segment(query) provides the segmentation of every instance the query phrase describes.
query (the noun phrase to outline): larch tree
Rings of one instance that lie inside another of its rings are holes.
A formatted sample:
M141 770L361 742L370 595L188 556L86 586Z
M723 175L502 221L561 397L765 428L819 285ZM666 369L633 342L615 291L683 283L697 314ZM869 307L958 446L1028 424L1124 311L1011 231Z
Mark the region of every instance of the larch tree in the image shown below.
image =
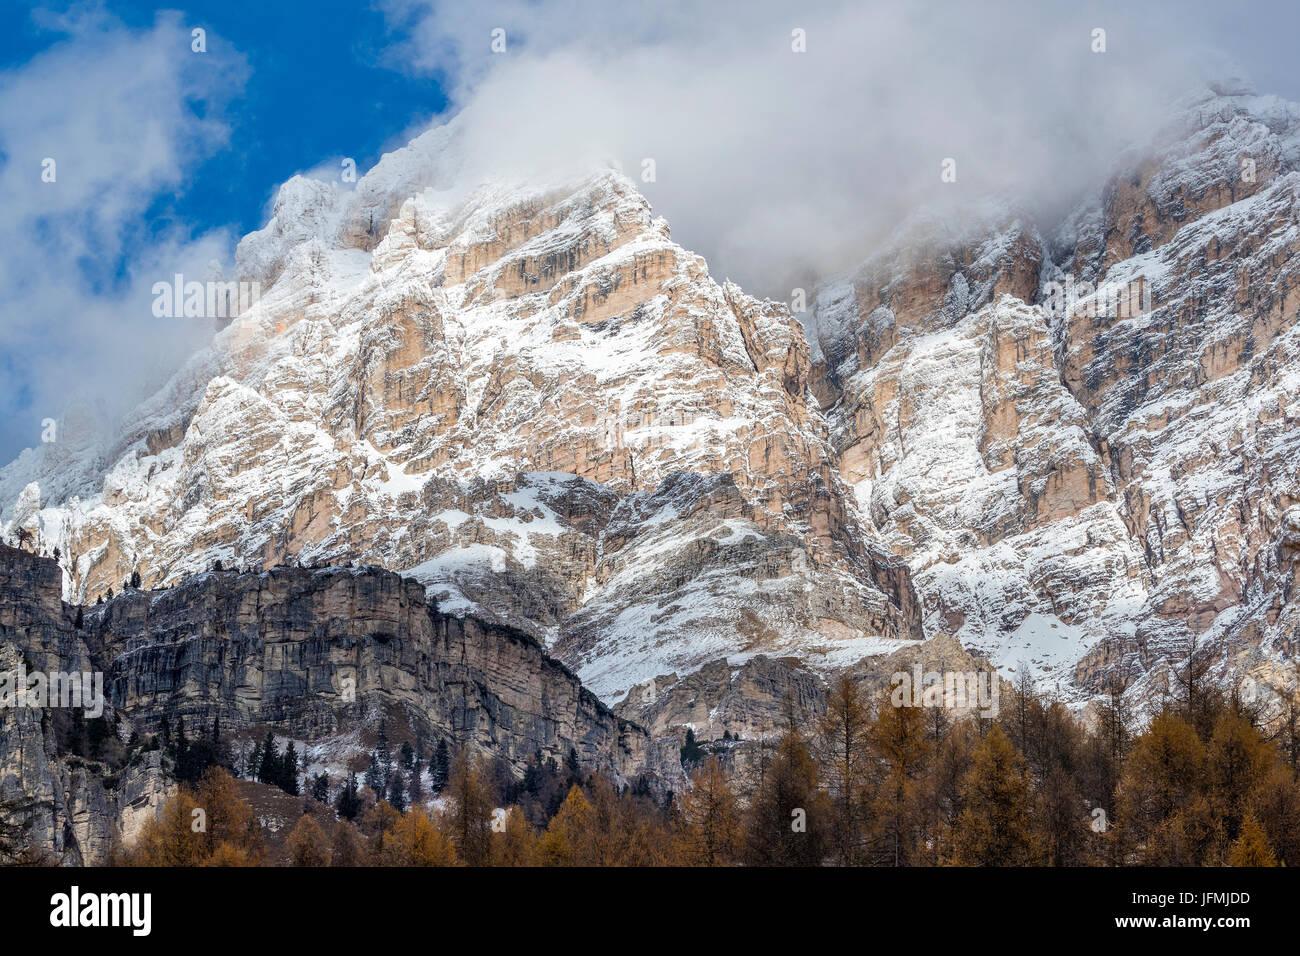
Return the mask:
M1195 805L1198 798L1203 798L1205 771L1205 749L1192 726L1167 708L1154 718L1147 730L1136 738L1124 765L1116 797L1117 822L1121 843L1147 863L1175 865L1186 861L1186 847L1202 829L1203 810Z
M730 865L737 861L742 844L742 816L736 798L716 757L712 757L703 763L691 777L691 788L678 796L677 807L682 825L681 842L684 861L691 865L708 866Z
M994 725L974 751L971 767L963 783L964 808L959 819L955 836L955 863L968 866L1025 866L1035 862L1030 823L1030 793L1025 758L1015 748L998 726Z
M782 739L751 801L745 844L745 862L755 865L794 866L815 866L822 862L829 840L833 817L830 800L819 788L817 767L804 740L794 730L788 730Z
M453 762L449 781L445 792L450 801L447 817L448 829L459 859L468 865L475 866L487 865L490 861L491 843L491 825L494 802L486 786L482 769L467 751L462 751Z
M311 814L304 814L295 825L288 836L286 846L292 866L301 867L324 867L329 865L331 858L331 848L324 831Z
M1229 865L1235 867L1275 867L1279 865L1275 854L1270 846L1263 828L1253 815L1249 815L1243 820L1239 836L1232 845L1228 861Z
M591 834L595 824L595 811L579 786L574 783L538 843L538 861L547 866L576 866L591 865L596 855L592 843Z
M830 840L840 865L852 865L862 861L867 799L865 791L870 763L868 741L871 722L870 707L859 686L848 674L842 674L829 691L826 711L817 724L816 748L824 782L832 801L834 818Z

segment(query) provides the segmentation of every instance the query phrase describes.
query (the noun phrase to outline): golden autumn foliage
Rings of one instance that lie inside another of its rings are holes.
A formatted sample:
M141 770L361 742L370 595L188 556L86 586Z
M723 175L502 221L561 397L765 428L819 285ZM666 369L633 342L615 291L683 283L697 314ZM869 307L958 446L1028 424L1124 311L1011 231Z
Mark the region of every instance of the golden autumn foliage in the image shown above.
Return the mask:
M391 830L386 833L378 863L387 866L429 867L454 865L457 861L456 851L447 835L442 831L422 808L416 808L396 819Z
M743 818L737 800L717 759L711 758L700 766L692 776L692 787L681 795L678 804L680 818L679 839L681 861L689 865L710 866L730 865L738 862L743 840Z
M292 865L302 867L323 867L329 865L331 857L331 848L323 829L310 814L304 814L290 832L287 842L287 847Z
M508 766L463 753L456 757L439 801L402 812L381 799L352 820L333 818L321 803L274 831L264 831L242 794L249 785L213 768L193 788L179 787L114 862L131 866L562 866L1047 865L1300 866L1300 780L1284 733L1270 740L1254 713L1197 677L1196 687L1140 727L1114 694L1087 725L1064 704L1038 695L1024 679L995 719L946 715L923 707L894 706L887 696L869 701L848 677L832 687L825 712L807 736L788 728L776 747L731 737L698 744L688 782L671 794L651 780L622 781L594 771L583 776L573 753L565 763L538 755L520 780Z

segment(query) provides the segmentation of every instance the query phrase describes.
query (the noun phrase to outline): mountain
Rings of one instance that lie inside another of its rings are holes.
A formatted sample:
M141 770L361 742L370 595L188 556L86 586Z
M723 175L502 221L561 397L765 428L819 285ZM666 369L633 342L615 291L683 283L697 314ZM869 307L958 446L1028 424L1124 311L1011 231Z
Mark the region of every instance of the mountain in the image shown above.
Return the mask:
M96 473L85 460L69 464L58 447L24 456L0 477L18 525L39 527L42 541L67 555L69 601L90 601L138 570L146 586L167 587L214 565L269 567L290 559L313 563L367 562L402 571L423 582L440 610L517 627L547 642L598 693L608 698L645 679L728 655L795 652L842 664L922 634L907 570L878 545L851 505L808 382L809 358L801 331L784 307L714 281L701 258L680 248L625 176L609 170L560 187L489 185L462 192L418 184L448 144L441 130L384 159L352 192L300 178L282 187L269 225L239 245L240 272L266 289L259 302L224 329L101 450L106 473L78 484L70 476Z
M1148 143L1119 158L1111 181L1060 218L1044 222L1006 202L990 202L962 217L920 213L853 272L822 284L803 316L715 280L700 257L678 246L629 179L613 170L527 182L468 179L452 123L387 156L352 189L297 177L281 187L269 224L240 243L237 274L264 293L109 438L65 428L66 441L28 452L0 472L5 533L26 529L63 554L65 599L85 603L137 571L148 588L171 588L211 568L367 562L417 579L437 612L528 633L622 714L649 725L705 713L762 684L763 717L729 704L740 729L778 718L772 680L785 687L909 649L961 647L1083 702L1118 678L1146 698L1158 695L1169 666L1197 642L1271 686L1287 683L1283 663L1296 649L1295 554L1300 540L1295 251L1300 119L1294 104L1223 86L1185 100Z
M892 552L906 558L924 608L926 633L950 633L1009 672L1027 663L1031 676L1079 699L1101 691L1115 678L1157 695L1167 666L1199 643L1267 686L1295 683L1281 666L1296 649L1295 564L1300 493L1299 377L1296 203L1300 176L1300 113L1295 105L1240 89L1219 89L1188 99L1146 146L1123 158L1106 187L1045 233L1011 205L990 204L968 223L918 218L855 273L822 287L806 323L841 476Z
M656 745L641 726L616 716L530 636L510 628L437 612L417 582L374 567L321 569L277 568L259 573L209 572L191 577L173 589L154 591L131 589L81 612L60 600L60 570L54 561L0 545L0 669L10 674L103 674L103 714L121 741L89 746L86 731L96 713L6 704L0 708L0 798L18 797L32 826L27 842L66 863L103 863L115 840L129 840L175 787L161 751L143 744L149 735L186 732L196 741L218 726L224 746L272 731L301 744L303 774L328 773L337 785L366 758L379 727L405 742L443 740L496 759L520 775L535 754L561 765L572 755L582 767L624 782L643 777L674 786L681 776L676 747Z

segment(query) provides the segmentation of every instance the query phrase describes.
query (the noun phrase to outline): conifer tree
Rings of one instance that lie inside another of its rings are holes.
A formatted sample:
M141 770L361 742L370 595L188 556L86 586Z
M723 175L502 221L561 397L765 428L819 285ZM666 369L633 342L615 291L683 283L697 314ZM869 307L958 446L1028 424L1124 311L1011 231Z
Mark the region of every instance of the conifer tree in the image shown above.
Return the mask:
M494 866L527 867L537 865L538 839L519 806L512 806L506 808L504 831L492 833L492 862Z
M1200 865L1200 849L1208 838L1197 818L1209 811L1197 803L1204 800L1205 749L1191 725L1171 710L1165 710L1153 719L1147 730L1135 740L1124 765L1116 797L1118 840L1150 865Z
M1246 718L1227 709L1218 715L1206 754L1206 764L1208 771L1209 798L1213 812L1220 818L1227 838L1234 841L1238 835L1243 821L1250 812L1250 802L1260 784L1268 775L1276 758L1276 751Z
M349 821L354 820L360 812L361 806L355 773L350 773L347 781L340 793L335 805L337 811L340 817Z
M681 748L680 753L681 767L688 773L693 770L703 757L705 751L697 742L693 728L687 727L684 744Z
M818 789L817 769L804 740L791 728L783 736L751 802L745 848L745 860L752 865L799 866L820 865L828 842L832 813L830 800Z
M363 865L364 860L364 848L355 827L349 822L350 817L343 817L336 822L333 828L330 865L334 867L350 867ZM355 796L355 779L353 782Z
M870 805L874 862L895 866L909 865L917 860L923 842L921 834L924 817L921 780L931 747L927 734L927 723L923 708L912 706L896 706L888 696L882 694L875 717L866 730L871 752L875 758L875 795Z
M279 751L272 732L268 730L267 734L261 749L261 758L257 774L257 781L278 787L283 769L283 765Z
M380 858L382 864L390 866L451 866L457 862L455 848L444 832L421 808L415 808L409 813L398 817L384 836Z
M869 765L868 738L870 711L856 683L846 673L837 680L827 697L827 709L817 726L816 751L823 777L834 808L832 843L839 862L845 866L861 861L867 802L865 790Z
M1247 815L1243 821L1240 834L1232 846L1228 862L1231 867L1278 867L1278 861L1269 844L1263 829L1253 815Z
M408 790L409 801L412 806L419 804L422 800L423 796L422 771L421 766L417 764L412 767L409 775Z
M483 778L482 770L467 752L462 751L455 759L445 793L450 800L448 815L449 835L456 849L457 858L471 866L486 865L490 860L491 817L494 807Z
M289 739L282 761L282 766L279 776L278 784L282 790L291 795L297 796L300 792L298 781L298 758L293 740Z
M331 857L331 847L322 828L310 814L304 814L297 822L287 838L286 846L293 866L300 867L323 867L329 865Z
M693 775L691 787L679 796L677 807L683 826L682 840L684 861L692 865L711 866L730 865L738 860L742 842L742 821L736 798L715 756L699 766Z
M572 785L560 807L548 825L538 844L538 859L544 866L573 866L592 865L595 857L594 851L591 847L591 837L595 822L594 810L579 786Z
M431 780L431 791L436 796L442 793L447 783L450 773L450 758L448 746L445 740L440 740L430 760L429 769Z
M1025 759L995 724L975 750L971 767L964 781L965 808L959 820L956 836L956 861L959 865L978 866L1024 866L1034 862L1029 816L1030 796Z
M387 791L387 782L379 763L378 756L372 752L364 777L365 785L371 789L377 799L383 799Z
M405 782L401 771L395 769L390 776L388 795L388 802L400 813L404 813L407 807Z

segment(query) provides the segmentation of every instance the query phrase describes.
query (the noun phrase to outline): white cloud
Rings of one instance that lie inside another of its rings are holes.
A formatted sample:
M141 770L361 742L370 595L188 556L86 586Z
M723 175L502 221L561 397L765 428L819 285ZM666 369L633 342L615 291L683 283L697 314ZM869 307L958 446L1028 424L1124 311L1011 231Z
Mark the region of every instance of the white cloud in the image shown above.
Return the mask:
M182 222L159 227L147 214L158 198L183 190L196 164L224 144L228 133L220 109L242 80L243 62L208 36L208 54L193 54L189 28L175 15L161 15L150 29L131 30L97 11L64 18L38 17L42 25L62 38L22 67L0 73L0 283L0 353L8 357L11 371L0 449L10 453L39 439L41 418L58 416L73 393L111 415L212 332L180 321L164 326L151 313L150 285L177 272L202 273L212 258L229 260L232 238L216 233L193 238ZM29 390L32 408L15 418L15 389ZM54 159L55 181L42 181L43 160Z
M465 5L389 0L384 6L395 28L406 33L386 62L399 68L438 75L448 84L474 154L487 170L614 156L635 177L645 156L656 160L657 181L642 186L683 244L708 256L712 268L753 289L784 297L785 283L811 269L824 273L856 262L880 235L916 207L1006 190L1026 203L1057 199L1100 175L1121 148L1150 134L1170 98L1188 91L1210 60L1205 48L1178 33L1188 6L1165 3L1074 12L1035 2L782 4L764 0L702 4L671 0L636 6L569 0L540 4L515 0ZM958 184L941 183L940 163L957 159ZM491 52L492 29L505 29L506 53ZM1107 30L1107 52L1091 51L1095 27ZM807 53L793 53L791 33L805 30Z

